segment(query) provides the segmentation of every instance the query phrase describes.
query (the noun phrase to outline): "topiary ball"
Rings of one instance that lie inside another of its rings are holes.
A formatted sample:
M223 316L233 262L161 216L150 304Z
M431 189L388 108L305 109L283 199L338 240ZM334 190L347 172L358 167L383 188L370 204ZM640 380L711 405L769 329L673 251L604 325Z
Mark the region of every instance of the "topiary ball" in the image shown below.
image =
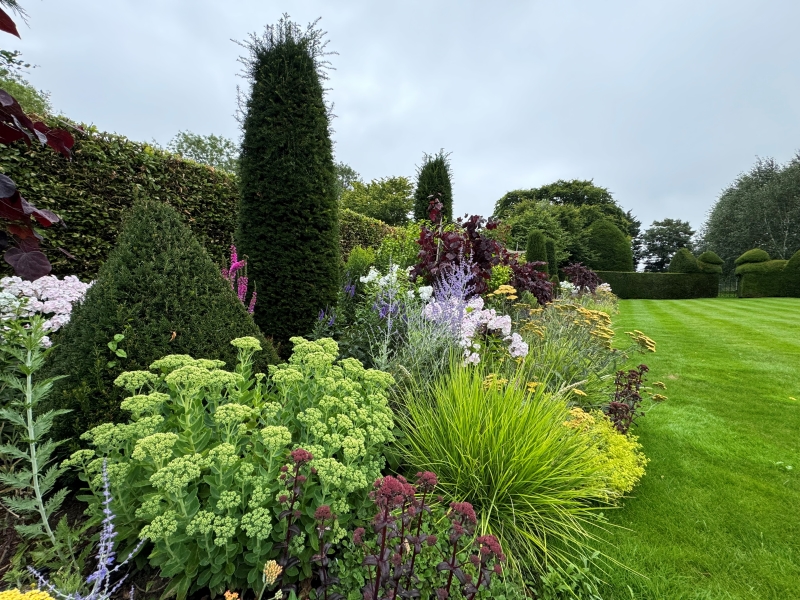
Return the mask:
M737 266L748 263L756 263L769 261L770 257L767 252L759 248L755 248L747 251L735 260L735 265Z

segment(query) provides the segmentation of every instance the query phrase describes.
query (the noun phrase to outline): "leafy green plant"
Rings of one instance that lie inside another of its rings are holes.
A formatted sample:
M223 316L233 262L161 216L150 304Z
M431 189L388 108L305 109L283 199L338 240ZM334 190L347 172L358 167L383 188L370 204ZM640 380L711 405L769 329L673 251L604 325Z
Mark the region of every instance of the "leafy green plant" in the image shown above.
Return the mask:
M293 338L294 352L288 363L271 367L268 381L253 373L253 355L261 349L257 339L248 336L231 342L239 351L235 372L222 370L223 362L172 354L154 362L148 371L133 371L120 374L115 383L132 394L121 406L132 415L129 424L102 424L83 435L95 449L74 452L68 464L78 466L93 495L86 497L96 518L102 501L100 467L105 456L119 527L119 539L131 547L139 537L151 539L150 564L172 579L169 590L180 598L207 585L215 594L230 589L254 588L267 561L285 557L283 587L311 575L312 556L318 551L314 515L316 508L327 504L339 517L332 525L331 542L340 542L348 525L366 518L367 492L385 464L381 449L394 439L392 414L385 393L393 381L389 374L365 369L355 358L336 362L338 347L332 339L313 341Z
M461 360L454 360L448 374L429 386L425 393L416 392L405 395L398 417L405 436L401 450L411 469L436 471L444 497L451 501L468 500L480 517L476 532L495 535L508 555L509 566L516 574L542 572L549 564L560 569L588 549L593 539L591 528L598 503L605 503L606 495L593 458L593 449L584 437L563 426L569 415L565 402L546 393L543 386L529 387L523 379L511 380L502 385L485 385L488 372L483 366L464 367Z
M599 553L593 553L590 559L582 555L577 562L570 562L561 570L550 568L541 577L539 581L539 588L536 596L537 600L603 600L599 591L602 586L602 581L591 571L591 562L599 557Z
M356 181L352 182L351 189L343 192L340 199L341 208L346 208L379 220L391 226L403 226L409 222L409 214L413 208L414 200L412 196L413 184L404 176L377 179L366 184Z
M17 532L25 539L48 539L62 564L67 562L68 556L57 539L49 521L60 508L68 493L68 488L62 488L52 493L64 468L55 465L55 452L60 443L46 438L56 418L69 412L63 409L41 413L38 409L52 387L53 379L34 380L50 351L42 348L42 341L46 334L43 318L37 316L26 322L22 320L6 321L0 351L11 358L0 376L4 384L16 393L8 403L0 409L0 418L18 431L20 441L26 441L27 449L10 444L0 445L0 455L20 460L13 471L0 473L0 480L8 489L2 501L9 510L23 518L36 517L36 522L15 525Z

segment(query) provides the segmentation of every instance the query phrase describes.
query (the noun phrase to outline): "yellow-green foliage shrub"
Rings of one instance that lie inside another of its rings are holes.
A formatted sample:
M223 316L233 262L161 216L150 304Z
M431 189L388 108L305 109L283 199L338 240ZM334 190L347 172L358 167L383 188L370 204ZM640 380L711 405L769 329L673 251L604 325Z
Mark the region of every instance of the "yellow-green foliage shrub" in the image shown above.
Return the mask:
M632 490L644 474L648 460L641 450L642 447L635 436L622 434L617 431L609 419L599 411L589 413L578 407L570 410L570 418L564 426L581 431L592 439L595 451L595 459L599 475L607 487L608 501L613 502L617 501Z
M511 267L503 265L497 265L491 268L491 276L488 282L488 292L495 292L500 286L508 284L510 280L512 271Z

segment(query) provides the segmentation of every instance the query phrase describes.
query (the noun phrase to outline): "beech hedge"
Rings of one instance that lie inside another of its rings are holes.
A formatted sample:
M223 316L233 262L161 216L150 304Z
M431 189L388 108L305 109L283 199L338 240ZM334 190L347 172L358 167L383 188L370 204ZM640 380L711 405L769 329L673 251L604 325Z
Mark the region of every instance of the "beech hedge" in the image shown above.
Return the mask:
M607 271L598 271L597 274L602 280L610 285L613 293L622 299L674 299L713 298L718 296L719 286L719 278L718 274L694 273L650 273Z

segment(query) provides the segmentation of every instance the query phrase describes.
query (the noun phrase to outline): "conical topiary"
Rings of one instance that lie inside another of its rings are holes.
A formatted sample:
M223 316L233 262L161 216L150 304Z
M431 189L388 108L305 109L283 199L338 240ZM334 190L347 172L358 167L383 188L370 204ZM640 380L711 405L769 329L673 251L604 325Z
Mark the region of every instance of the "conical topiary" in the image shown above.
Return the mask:
M613 223L606 219L600 219L591 224L585 231L585 243L589 252L593 253L593 258L587 261L589 267L596 271L615 271L630 272L634 270L632 249L630 239Z
M54 407L73 410L58 421L59 436L77 438L90 427L121 418L119 403L127 394L112 383L122 371L145 370L155 360L170 354L186 354L196 357L223 360L230 370L236 365L236 350L228 342L236 337L251 336L260 339L263 351L257 354L257 369L264 371L268 363L278 362L276 354L215 264L176 211L166 204L149 200L136 202L127 216L116 245L99 271L98 278L89 289L83 302L74 307L70 321L56 336L56 346L48 362L48 375L65 377L55 383L51 396ZM107 346L117 333L125 336L118 346L127 356L117 357Z
M525 258L527 262L541 262L546 263L548 262L546 242L546 238L543 232L533 228L528 234ZM546 272L548 269L547 265L539 266L539 270Z
M452 183L452 175L448 152L441 151L434 155L423 154L423 166L418 168L415 193L414 212L415 220L427 220L429 216L429 198L438 194L443 205L442 216L444 222L452 220L453 208Z
M556 257L555 242L552 238L546 238L546 249L548 268L548 273L551 277L558 277L558 265Z
M668 273L698 273L702 271L697 264L697 260L687 248L682 247L675 253L670 262L668 269Z
M239 249L248 259L248 274L257 286L260 308L254 317L266 336L271 336L287 352L291 350L289 337L309 334L319 311L336 304L340 280L340 250L336 180L328 113L324 98L325 60L323 32L310 26L305 31L284 17L260 37L252 36L246 46L250 53L244 60L251 87L245 110L240 168L241 193L237 239Z

